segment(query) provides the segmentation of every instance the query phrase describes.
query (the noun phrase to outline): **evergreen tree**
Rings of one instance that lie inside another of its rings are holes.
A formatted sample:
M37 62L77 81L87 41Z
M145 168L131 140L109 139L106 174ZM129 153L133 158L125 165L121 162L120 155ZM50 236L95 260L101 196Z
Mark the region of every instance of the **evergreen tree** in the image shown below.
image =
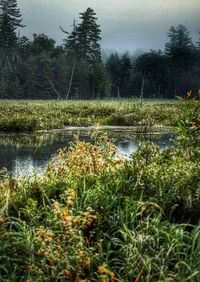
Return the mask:
M172 62L176 62L176 65L178 65L181 67L183 67L185 63L186 65L194 63L192 61L194 53L194 46L191 39L189 30L184 26L183 25L179 25L176 27L172 26L169 31L168 34L169 39L170 37L170 41L166 44L165 49L165 54L171 58Z
M24 26L20 23L22 22L20 11L17 7L17 1L15 0L0 0L0 48L5 49L11 49L15 47L17 43L17 39L16 30L18 27L22 27Z
M131 91L131 70L132 68L130 59L128 55L129 54L125 54L121 57L120 62L120 92L122 97L130 97Z
M96 19L96 14L93 9L89 8L84 12L80 14L81 23L78 25L76 31L77 35L77 49L80 57L87 60L92 63L94 62L101 61L101 49L99 41L101 40L100 33L101 33L100 26L96 23L97 17Z
M200 50L200 38L199 41L197 43L197 49ZM199 33L200 35L200 32Z
M116 97L119 96L120 96L120 88L121 74L120 59L118 53L116 52L115 54L111 54L111 55L108 60L106 64L106 69L108 72L111 79L112 86L111 90L112 96Z

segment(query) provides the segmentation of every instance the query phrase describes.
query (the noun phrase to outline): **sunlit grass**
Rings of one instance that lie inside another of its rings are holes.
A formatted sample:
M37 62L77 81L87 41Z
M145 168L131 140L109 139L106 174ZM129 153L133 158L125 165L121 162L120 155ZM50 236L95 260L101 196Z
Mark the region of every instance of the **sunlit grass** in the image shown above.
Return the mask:
M142 145L132 156L131 160L126 160L115 155L115 146L111 144L107 137L94 133L95 145L78 141L73 142L68 148L60 149L56 158L50 162L44 175L31 177L17 181L6 173L2 175L0 203L1 208L0 225L0 280L5 281L108 281L153 281L200 281L200 240L200 233L198 207L200 203L199 176L199 160L188 157L181 149L175 148L167 149L160 153L158 146L147 143Z
M177 124L178 104L177 102L170 100L151 100L129 99L122 100L105 100L85 101L81 100L57 101L53 100L43 101L38 100L34 101L27 101L23 100L19 101L9 100L1 100L0 105L0 131L11 132L34 131L44 129L62 128L66 126L86 126L97 125L138 126L145 126L146 130L156 125L172 126Z

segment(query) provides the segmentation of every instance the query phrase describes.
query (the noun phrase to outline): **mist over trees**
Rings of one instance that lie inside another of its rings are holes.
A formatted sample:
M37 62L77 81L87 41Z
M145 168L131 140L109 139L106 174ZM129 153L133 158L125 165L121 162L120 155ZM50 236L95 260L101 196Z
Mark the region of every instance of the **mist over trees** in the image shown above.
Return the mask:
M20 35L17 30L23 27L23 21L16 0L0 0L0 98L14 99L92 99L113 97L120 98L140 97L149 98L173 98L177 95L181 95L190 89L195 91L200 88L200 41L192 42L189 31L183 24L169 29L167 42L164 50L151 50L135 57L131 56L127 53L120 55L115 51L103 61L101 46L101 31L95 11L90 8L79 14L79 19L73 22L71 31L65 30L63 26L58 30L63 36L63 46L57 46L55 41L44 34L33 34L32 40Z

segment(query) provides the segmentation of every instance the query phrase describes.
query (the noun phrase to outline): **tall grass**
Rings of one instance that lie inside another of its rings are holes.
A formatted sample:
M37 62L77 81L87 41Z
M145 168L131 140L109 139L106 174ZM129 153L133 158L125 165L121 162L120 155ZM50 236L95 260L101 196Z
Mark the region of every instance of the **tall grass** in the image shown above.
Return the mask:
M66 126L87 126L101 124L99 125L126 126L141 126L144 130L148 130L157 125L172 126L177 124L178 103L173 101L156 100L148 101L142 101L134 99L126 100L84 101L26 101L2 100L0 104L0 131L9 132L19 132L34 131L44 129L49 129L62 128Z
M70 147L59 150L57 158L50 162L44 175L16 181L5 172L2 176L1 188L0 249L0 281L7 281L153 281L200 281L200 233L198 207L200 203L199 176L199 159L188 158L179 148L168 149L162 152L154 145L147 143L143 145L132 155L132 159L127 161L115 155L115 146L111 144L106 136L101 137L95 136L95 145L78 141L72 143Z
M130 160L126 160L116 155L116 148L105 135L95 132L93 145L75 140L70 146L59 150L56 158L51 160L42 176L35 175L26 179L16 180L6 171L1 172L0 195L0 281L39 281L78 281L99 281L104 282L114 281L123 282L185 281L200 282L200 215L199 210L200 202L199 143L193 129L199 128L199 115L195 114L190 124L187 113L181 120L187 131L181 126L180 131L179 147L169 148L161 152L157 146L149 143L143 143L132 156ZM191 146L184 146L189 139ZM197 101L193 101L191 106L196 105Z

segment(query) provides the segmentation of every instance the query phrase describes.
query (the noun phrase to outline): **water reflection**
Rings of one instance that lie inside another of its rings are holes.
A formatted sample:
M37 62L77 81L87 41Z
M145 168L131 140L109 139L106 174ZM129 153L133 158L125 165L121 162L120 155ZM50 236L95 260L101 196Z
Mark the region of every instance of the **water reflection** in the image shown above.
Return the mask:
M56 155L58 149L67 146L70 142L74 140L74 135L78 133L80 140L91 141L92 130L83 130L79 131L75 130L69 131L62 131L47 133L42 133L35 135L29 135L25 134L21 135L0 135L0 169L5 167L16 176L29 174L33 172L42 172L51 158ZM140 142L147 140L151 141L160 146L161 149L173 145L172 138L172 134L168 133L169 134L143 135L135 135L131 130L110 130L108 133L109 137L113 139L118 148L118 153L123 152L128 156L137 149Z

